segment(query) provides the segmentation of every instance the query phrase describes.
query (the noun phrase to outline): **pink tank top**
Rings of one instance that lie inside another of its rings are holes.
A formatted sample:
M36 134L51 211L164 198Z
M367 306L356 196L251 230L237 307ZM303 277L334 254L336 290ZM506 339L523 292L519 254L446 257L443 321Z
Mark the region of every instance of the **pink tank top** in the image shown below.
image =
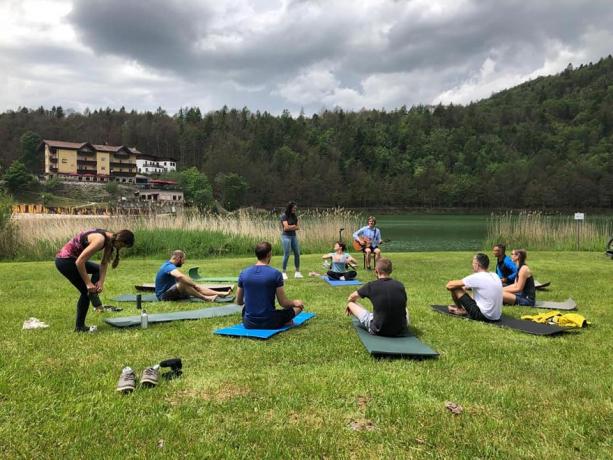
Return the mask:
M87 236L95 232L101 234L106 237L104 229L91 229L86 231L85 231L78 234L70 240L60 249L56 255L56 258L60 258L64 259L69 258L78 258L88 244Z

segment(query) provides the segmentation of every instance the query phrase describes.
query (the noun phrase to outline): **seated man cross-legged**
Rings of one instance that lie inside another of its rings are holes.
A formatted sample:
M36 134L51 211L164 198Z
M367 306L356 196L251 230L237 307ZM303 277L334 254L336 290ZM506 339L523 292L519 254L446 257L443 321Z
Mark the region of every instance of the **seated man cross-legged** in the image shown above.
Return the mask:
M407 294L403 284L391 278L392 268L392 262L386 258L379 258L375 265L375 273L378 279L367 283L349 296L346 311L347 315L354 315L360 322L360 326L373 335L393 337L405 334L408 330ZM360 298L369 298L373 305L373 312L368 311L361 305L355 302Z
M473 257L472 266L474 273L460 280L453 280L448 282L446 287L450 292L455 305L450 305L448 309L450 313L462 316L469 316L471 319L485 321L496 321L500 319L502 313L503 295L503 290L502 283L497 274L488 271L489 263L489 259L487 255L482 253L478 253ZM472 289L474 298L467 293L466 289Z
M282 273L269 265L272 257L272 245L267 242L261 242L256 245L255 252L257 259L256 264L244 269L240 274L238 280L237 301L238 305L243 305L243 326L248 329L277 329L293 323L293 318L303 310L304 306L301 300L289 300L285 294ZM283 309L275 309L275 297Z
M184 300L193 297L208 301L213 301L219 296L225 296L231 294L231 289L224 293L212 290L204 286L197 285L190 277L182 273L179 269L184 263L186 259L185 253L180 250L173 251L169 260L163 263L156 275L155 286L156 297L162 301L171 301Z

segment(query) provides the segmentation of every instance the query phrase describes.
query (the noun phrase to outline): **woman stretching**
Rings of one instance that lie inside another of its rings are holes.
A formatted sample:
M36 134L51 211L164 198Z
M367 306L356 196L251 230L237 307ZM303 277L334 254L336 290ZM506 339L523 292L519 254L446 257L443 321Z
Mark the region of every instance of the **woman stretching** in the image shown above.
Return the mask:
M347 270L347 265L350 265L354 269L356 265L356 261L352 256L346 253L346 246L344 242L339 241L334 244L334 252L322 256L322 259L331 259L331 269L326 273L330 279L343 280L349 280L354 279L357 275L356 270Z
M62 247L56 255L55 264L57 268L77 289L81 294L77 303L77 310L75 332L87 332L96 330L85 325L85 319L89 308L90 298L99 304L98 293L102 292L108 265L111 259L113 250L117 251L111 267L116 268L119 261L119 249L132 246L134 242L134 234L129 230L124 230L114 233L101 229L91 229L78 234ZM89 260L100 249L104 250L100 266Z
M511 254L511 258L518 268L517 275L514 283L503 288L503 302L508 305L531 306L535 306L536 294L534 279L530 269L525 263L527 256L527 252L523 249L514 249Z
M297 207L295 202L289 202L284 213L280 218L283 230L281 237L281 241L284 253L282 265L282 274L283 280L287 280L286 270L290 253L290 252L294 252L295 278L304 278L300 272L300 246L296 235L296 231L299 230L298 219L296 212Z

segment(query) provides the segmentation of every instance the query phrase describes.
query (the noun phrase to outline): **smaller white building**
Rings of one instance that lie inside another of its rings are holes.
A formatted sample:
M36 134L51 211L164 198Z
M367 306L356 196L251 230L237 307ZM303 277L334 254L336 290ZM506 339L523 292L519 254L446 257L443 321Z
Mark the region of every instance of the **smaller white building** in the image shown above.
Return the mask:
M136 160L137 173L146 175L159 174L163 174L161 173L176 171L176 160L169 158L161 158L150 155L138 153Z

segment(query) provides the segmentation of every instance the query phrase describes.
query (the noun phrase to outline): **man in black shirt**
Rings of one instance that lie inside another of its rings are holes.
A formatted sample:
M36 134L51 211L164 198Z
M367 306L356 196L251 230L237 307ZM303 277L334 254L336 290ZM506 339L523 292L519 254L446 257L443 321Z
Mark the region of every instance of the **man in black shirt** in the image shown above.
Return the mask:
M401 335L407 331L408 322L407 301L407 295L403 284L390 278L392 271L392 262L386 258L381 258L376 262L375 272L378 280L367 283L349 296L346 310L347 316L352 314L360 321L360 325L371 334L392 337ZM372 313L356 302L360 298L369 298L374 306Z

